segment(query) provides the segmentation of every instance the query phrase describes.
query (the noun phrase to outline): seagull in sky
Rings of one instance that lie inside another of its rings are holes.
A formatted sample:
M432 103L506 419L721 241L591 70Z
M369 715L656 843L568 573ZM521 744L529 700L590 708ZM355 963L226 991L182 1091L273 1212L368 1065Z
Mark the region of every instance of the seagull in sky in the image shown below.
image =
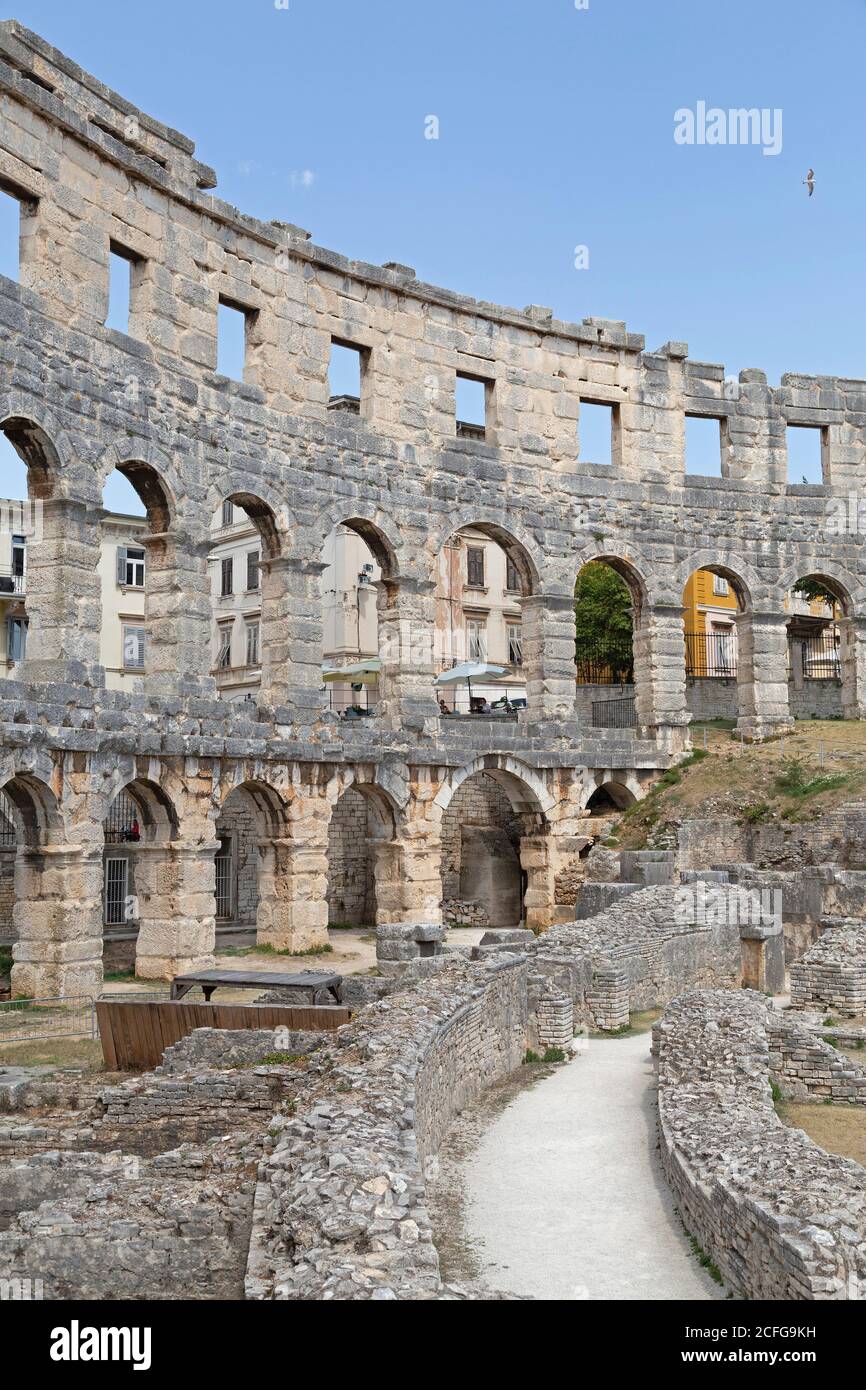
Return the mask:
M808 187L809 197L813 195L815 183L814 171L811 167L807 172L806 178L801 182Z

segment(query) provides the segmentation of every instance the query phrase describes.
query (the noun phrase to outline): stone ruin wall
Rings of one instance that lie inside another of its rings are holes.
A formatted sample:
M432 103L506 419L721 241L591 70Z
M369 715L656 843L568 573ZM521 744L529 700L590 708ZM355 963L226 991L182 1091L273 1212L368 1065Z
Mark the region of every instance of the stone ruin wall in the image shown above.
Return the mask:
M773 1108L770 1077L802 1094L805 1071L794 1074L789 1059L796 1056L797 1031L786 1048L781 1041L787 1025L783 1014L769 1019L767 1000L752 991L694 991L675 999L654 1031L658 1071L658 1102L662 1163L687 1229L720 1271L731 1292L743 1298L775 1300L866 1299L866 1173L860 1165L822 1150L801 1131L784 1126ZM854 1063L842 1063L832 1048L815 1040L829 1054L824 1065L866 1076ZM814 1095L826 1095L822 1073L818 1075Z
M321 775L363 771L381 788L403 787L394 803L406 901L388 906L397 919L441 899L429 795L490 756L520 766L523 790L540 781L549 794L531 810L548 819L549 845L529 847L533 926L553 920L556 861L572 862L576 825L599 769L639 787L688 744L682 635L682 586L695 568L714 565L733 577L743 595L739 723L746 737L762 737L787 723L785 594L802 573L829 575L846 595L844 708L850 717L866 711L861 528L828 530L826 519L866 483L866 386L857 380L788 374L775 386L756 368L727 382L723 366L692 361L676 340L653 350L617 320L561 321L545 307L507 308L423 283L405 263L364 264L316 245L301 227L249 218L214 195L215 176L186 137L137 110L36 36L10 21L0 26L0 87L4 102L0 181L22 203L22 282L0 281L0 423L27 461L44 528L28 569L28 658L0 693L2 777L27 776L60 800L51 834L73 853L51 901L78 904L75 920L38 933L39 900L48 897L35 857L25 865L19 988L34 994L90 993L100 985L95 856L107 788L142 769L174 805L177 825L168 869L173 898L193 904L182 934L171 935L169 907L143 936L142 973L160 978L211 956L214 799L249 763L271 789L310 788ZM521 575L527 707L516 724L439 720L432 687L435 577L439 550L455 530L472 525L504 545ZM334 525L353 525L371 545L385 577L379 623L383 660L380 714L355 729L321 710L321 552ZM135 481L151 509L148 670L142 694L105 690L99 660L98 532L104 478L117 465ZM263 686L258 703L220 705L211 673L210 521L221 501L232 496L248 507L263 535ZM610 559L627 575L636 599L637 731L593 730L576 712L571 598L577 569L595 558ZM315 907L324 869L293 875L281 903L268 903L262 939L303 948L320 940L327 922ZM328 362L332 340L355 344L365 364L359 416L329 409ZM723 421L722 478L686 475L683 424L688 413ZM805 487L787 482L786 424L812 425L824 431L825 484ZM249 325L244 382L216 374L218 302L242 307ZM614 463L602 466L579 458L580 399L609 403L616 421ZM129 334L105 328L110 245L122 246L137 264ZM491 410L484 440L457 438L454 417L456 372L486 379ZM307 849L313 822L321 822L308 865L327 855L327 817L305 804L297 830Z

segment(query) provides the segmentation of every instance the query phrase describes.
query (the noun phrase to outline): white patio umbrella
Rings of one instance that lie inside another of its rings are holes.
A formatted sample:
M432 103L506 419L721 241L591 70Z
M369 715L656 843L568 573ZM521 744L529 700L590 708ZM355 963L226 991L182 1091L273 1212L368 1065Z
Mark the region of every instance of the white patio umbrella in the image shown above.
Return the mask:
M323 682L337 682L344 681L350 684L375 684L381 671L381 660L378 656L339 667L322 666L322 672Z
M471 687L472 679L480 680L502 676L506 673L506 667L478 661L464 661L441 673L434 682L435 686L453 685L466 681L469 693L470 707L472 698Z

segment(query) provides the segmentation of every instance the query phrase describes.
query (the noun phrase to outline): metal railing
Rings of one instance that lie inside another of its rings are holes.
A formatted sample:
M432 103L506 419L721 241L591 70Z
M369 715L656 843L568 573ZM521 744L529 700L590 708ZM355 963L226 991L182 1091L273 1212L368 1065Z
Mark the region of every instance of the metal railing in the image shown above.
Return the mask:
M598 701L592 701L592 728L635 728L637 724L635 697L616 700Z
M26 577L24 573L17 573L7 567L0 567L0 598L12 595L22 595L26 593Z
M842 673L838 632L831 629L815 636L797 641L801 649L802 673L805 680L832 680L841 683Z
M0 1044L66 1037L83 1037L94 1038L98 1037L93 997L88 996L68 996L63 998L53 997L0 1001Z
M579 685L623 685L634 684L634 658L631 640L620 642L612 642L590 645L579 643L575 649L576 680Z
M737 649L735 635L728 633L686 632L685 637L686 659L686 675L690 678L737 679Z

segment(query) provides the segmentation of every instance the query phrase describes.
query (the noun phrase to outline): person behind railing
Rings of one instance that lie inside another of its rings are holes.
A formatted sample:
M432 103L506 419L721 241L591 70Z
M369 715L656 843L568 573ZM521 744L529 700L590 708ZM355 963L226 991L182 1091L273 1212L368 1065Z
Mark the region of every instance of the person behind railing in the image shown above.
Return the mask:
M448 707L441 695L438 700L440 714L448 716L458 713L457 709L452 710Z

